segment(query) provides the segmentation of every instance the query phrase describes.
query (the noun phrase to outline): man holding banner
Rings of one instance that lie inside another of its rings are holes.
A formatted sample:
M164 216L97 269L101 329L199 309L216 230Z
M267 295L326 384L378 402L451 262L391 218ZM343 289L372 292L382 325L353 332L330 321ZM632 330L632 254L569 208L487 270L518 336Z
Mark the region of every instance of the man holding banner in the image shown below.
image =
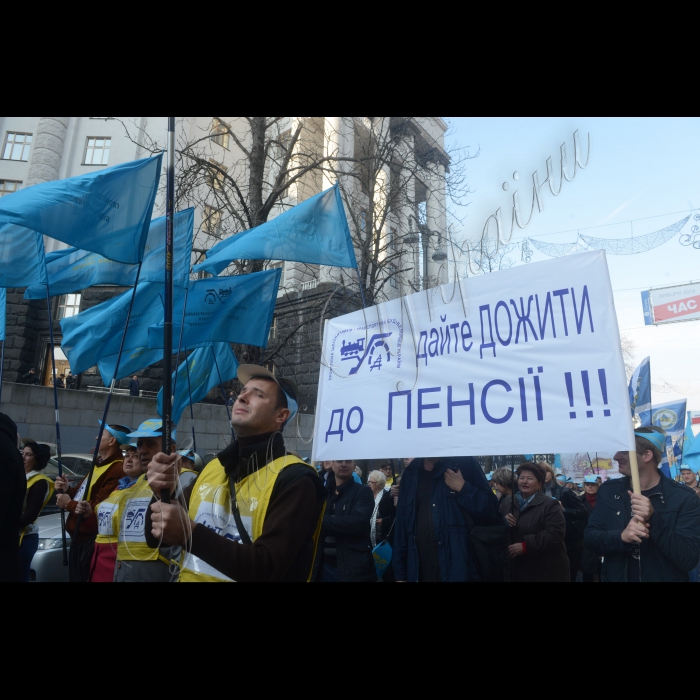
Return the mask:
M606 582L689 582L689 573L696 568L700 559L700 503L695 493L685 486L666 477L659 469L666 444L666 435L660 428L639 428L635 433L637 458L642 490L642 495L632 495L630 457L628 452L618 452L615 457L624 478L607 482L601 486L585 535L586 547L604 557L601 581Z

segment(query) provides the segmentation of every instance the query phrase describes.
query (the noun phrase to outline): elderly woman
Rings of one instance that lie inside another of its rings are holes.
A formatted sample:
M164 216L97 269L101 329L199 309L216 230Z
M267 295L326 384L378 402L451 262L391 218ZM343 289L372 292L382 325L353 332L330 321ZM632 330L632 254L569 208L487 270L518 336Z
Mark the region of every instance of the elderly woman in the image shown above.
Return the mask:
M375 506L371 521L371 539L373 548L387 539L396 515L396 509L394 505L394 500L389 492L385 491L386 483L386 478L383 472L379 471L374 471L369 474L368 484L373 494L375 501Z
M509 548L510 563L506 568L506 580L513 582L570 582L569 560L566 553L565 542L566 525L563 510L560 503L544 495L543 490L546 479L546 472L539 464L526 463L521 465L517 471L519 493L514 496L508 496L501 501L500 511L510 525L513 544Z
M90 583L114 583L117 554L117 540L115 522L117 526L123 514L120 510L120 504L124 503L130 489L134 487L145 472L140 459L137 447L133 444L120 446L124 452L123 472L126 476L120 480L117 489L104 501L97 506L98 531L90 571ZM85 518L92 514L92 508L89 502L85 501L77 506L76 512L82 512Z
M27 482L27 488L20 525L20 582L29 582L32 559L38 550L39 542L39 530L36 522L43 509L49 502L54 492L54 483L42 473L47 466L50 458L50 448L46 445L28 443L24 449L22 454Z
M513 495L515 482L513 470L505 468L499 468L494 473L492 477L492 482L497 492L498 492L499 502L502 502L505 497Z

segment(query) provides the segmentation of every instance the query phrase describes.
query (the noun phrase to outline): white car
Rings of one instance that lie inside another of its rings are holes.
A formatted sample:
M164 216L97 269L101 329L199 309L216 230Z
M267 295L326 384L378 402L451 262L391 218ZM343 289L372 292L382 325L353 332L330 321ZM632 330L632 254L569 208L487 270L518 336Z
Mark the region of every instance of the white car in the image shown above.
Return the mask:
M39 528L39 548L32 561L30 573L30 582L69 582L69 569L64 564L61 529L61 513L54 514L40 517L37 521ZM66 534L68 551L70 548L70 535Z

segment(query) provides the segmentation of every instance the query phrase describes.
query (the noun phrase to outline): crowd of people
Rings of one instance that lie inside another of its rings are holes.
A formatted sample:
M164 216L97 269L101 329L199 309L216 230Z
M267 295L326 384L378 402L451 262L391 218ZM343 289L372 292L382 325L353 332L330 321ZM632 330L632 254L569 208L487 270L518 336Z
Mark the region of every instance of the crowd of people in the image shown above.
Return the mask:
M55 492L57 506L67 514L66 529L70 539L69 572L71 582L317 582L321 583L386 582L695 582L700 561L700 488L695 474L685 469L682 484L666 478L659 468L666 435L658 428L642 428L635 431L641 494L633 494L629 453L615 454L623 478L602 484L594 474L577 484L547 464L531 462L486 474L473 457L407 458L399 471L390 460L365 476L353 460L323 462L317 469L286 448L282 430L298 411L297 387L261 367L245 365L238 370L243 388L231 407L235 441L206 466L195 452L176 449L173 433L171 454L163 454L163 422L159 419L146 420L135 432L125 425L102 425L98 461L91 476L74 486L63 476L53 482L43 474L51 456L47 445L27 444L20 453L16 425L0 413L0 459L5 487L0 493L0 581L29 581L30 565L38 547L37 519Z

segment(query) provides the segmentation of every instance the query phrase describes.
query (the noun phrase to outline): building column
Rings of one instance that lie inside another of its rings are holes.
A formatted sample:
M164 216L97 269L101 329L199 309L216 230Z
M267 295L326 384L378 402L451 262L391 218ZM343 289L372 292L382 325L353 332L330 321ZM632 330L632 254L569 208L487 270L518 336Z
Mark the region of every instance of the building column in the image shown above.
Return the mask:
M439 284L445 284L449 278L447 266L447 260L440 261L434 261L432 256L437 252L448 253L446 222L446 207L444 183L444 165L437 164L437 173L431 175L428 185L429 189L426 208L427 216L427 224L431 232L438 232L440 237L431 234L428 267L430 277L434 279L439 278Z
M26 187L58 179L60 166L70 117L41 117L33 142Z

